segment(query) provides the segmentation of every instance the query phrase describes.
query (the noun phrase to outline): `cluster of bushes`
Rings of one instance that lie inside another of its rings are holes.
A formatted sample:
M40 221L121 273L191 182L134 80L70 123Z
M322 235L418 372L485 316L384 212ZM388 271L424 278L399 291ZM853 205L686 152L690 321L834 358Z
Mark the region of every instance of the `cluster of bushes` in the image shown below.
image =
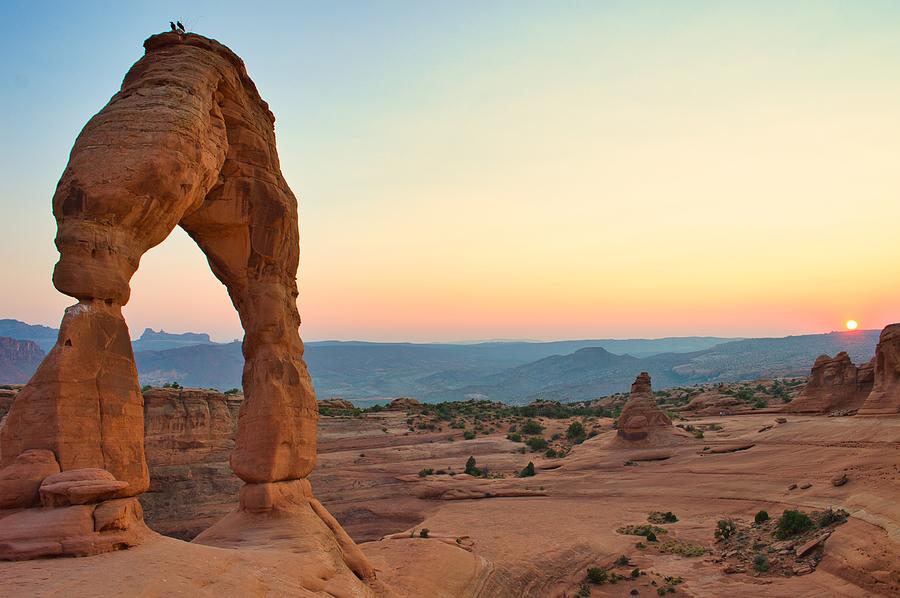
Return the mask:
M651 523L663 524L664 523L674 523L678 521L678 517L670 511L664 512L654 511L648 514L648 521Z

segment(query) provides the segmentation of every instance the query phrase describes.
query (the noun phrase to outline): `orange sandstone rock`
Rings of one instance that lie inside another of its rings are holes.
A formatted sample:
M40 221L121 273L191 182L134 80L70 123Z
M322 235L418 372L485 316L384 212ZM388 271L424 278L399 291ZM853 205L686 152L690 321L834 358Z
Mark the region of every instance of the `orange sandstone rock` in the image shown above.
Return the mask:
M672 423L668 416L657 407L655 398L652 392L650 375L646 372L640 372L632 386L631 394L618 419L618 437L627 441L634 441L646 439L656 430L672 430Z
M871 392L858 411L859 415L891 414L900 413L900 324L891 324L882 331L876 350L874 370L874 384Z
M788 412L801 413L827 413L837 410L851 410L858 409L866 399L872 389L873 379L872 372L873 364L869 363L858 367L854 365L846 352L840 352L833 359L827 355L820 355L814 363L807 384L798 396L783 409Z

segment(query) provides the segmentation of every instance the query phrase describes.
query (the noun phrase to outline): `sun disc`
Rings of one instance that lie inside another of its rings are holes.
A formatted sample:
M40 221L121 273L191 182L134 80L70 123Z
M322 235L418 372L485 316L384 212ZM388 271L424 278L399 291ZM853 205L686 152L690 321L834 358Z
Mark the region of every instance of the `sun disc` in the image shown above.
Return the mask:
M850 319L846 323L846 328L849 330L856 330L858 326L858 322L855 320Z

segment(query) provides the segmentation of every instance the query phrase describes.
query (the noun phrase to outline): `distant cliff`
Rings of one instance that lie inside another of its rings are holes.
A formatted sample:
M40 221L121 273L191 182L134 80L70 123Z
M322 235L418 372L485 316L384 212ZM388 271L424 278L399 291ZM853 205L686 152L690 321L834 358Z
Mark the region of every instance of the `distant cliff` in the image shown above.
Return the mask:
M0 336L0 384L23 384L27 382L44 356L44 351L32 340L21 340Z
M196 333L190 332L178 334L167 333L163 329L157 332L150 328L146 328L140 338L131 342L135 352L142 351L161 351L189 346L208 344L212 343L208 334L204 333Z

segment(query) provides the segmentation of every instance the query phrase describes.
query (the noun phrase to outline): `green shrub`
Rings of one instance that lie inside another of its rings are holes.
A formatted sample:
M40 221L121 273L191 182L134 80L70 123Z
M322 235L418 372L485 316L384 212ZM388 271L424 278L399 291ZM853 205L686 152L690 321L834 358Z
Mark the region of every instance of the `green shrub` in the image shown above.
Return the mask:
M470 456L467 461L465 465L464 473L474 476L478 477L482 475L482 471L476 467L476 461L474 456Z
M420 470L418 474L418 476L423 478L427 476L432 475L435 471L431 468L425 468L421 470Z
M731 537L737 530L735 523L730 519L718 520L714 536L716 540L725 540Z
M591 596L591 589L586 583L583 583L579 586L579 590L577 596L579 598L587 598Z
M770 570L770 564L768 560L765 555L760 553L756 554L753 560L753 567L756 571L760 572L764 572Z
M640 572L641 573L639 568L634 568L631 572L630 576L633 578L637 578L640 576Z
M841 509L836 509L828 508L818 517L818 523L819 527L823 528L835 523L842 523L846 521L848 516L847 512Z
M582 442L585 438L586 434L583 424L577 421L571 423L568 427L566 432L566 436L568 439L578 443Z
M670 511L664 512L654 511L648 514L648 521L652 523L662 524L665 523L674 523L678 521L678 519L676 515Z
M536 452L544 450L548 448L548 443L544 438L537 436L526 439L526 444L531 450Z
M511 434L507 434L506 438L514 442L522 442L522 438L521 434L517 433L509 433Z
M545 452L545 456L549 458L555 458L559 456L557 452L554 448L550 448Z
M518 477L522 478L527 477L532 477L535 475L535 471L533 462L529 462L526 467L522 469L518 475Z
M760 398L758 398L753 402L753 406L755 409L759 409L767 407L767 404L764 399Z
M473 431L465 430L463 434L463 438L466 440L470 440L475 438L475 434Z
M542 433L544 429L542 425L536 421L531 419L527 419L523 424L521 430L522 434L529 435L537 435Z
M693 432L694 437L698 439L702 439L704 438L704 434L703 430L695 429Z
M783 540L811 529L814 525L811 519L804 513L798 510L785 510L779 519L775 533L776 538Z
M232 388L227 390L223 393L226 395L233 395L238 394L242 391L238 388Z
M607 582L609 577L608 572L604 569L597 567L591 567L587 569L587 580L591 583L595 585L601 585Z
M658 542L658 540L656 534L652 531L650 531L646 536L648 542Z
M625 555L621 555L616 561L616 565L621 566L626 566L628 565L630 561L629 557Z
M428 538L430 530L426 528L424 528L420 530L419 534L421 538Z
M769 514L764 510L760 510L755 516L754 520L756 524L762 524L770 519Z

